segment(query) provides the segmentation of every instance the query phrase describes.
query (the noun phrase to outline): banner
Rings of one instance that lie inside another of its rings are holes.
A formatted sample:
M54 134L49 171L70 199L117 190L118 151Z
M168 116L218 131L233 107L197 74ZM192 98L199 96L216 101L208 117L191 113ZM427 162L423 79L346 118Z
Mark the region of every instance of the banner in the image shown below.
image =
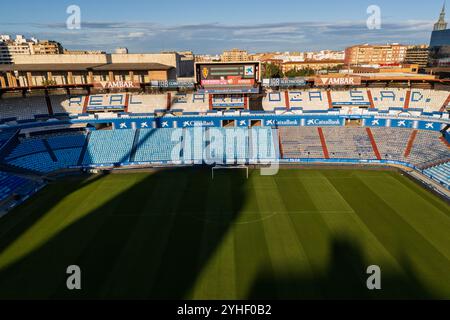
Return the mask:
M194 88L195 85L194 82L183 81L179 82L175 80L164 80L162 81L151 81L151 85L152 87L163 88Z
M251 93L258 94L259 92L259 88L249 87L244 87L236 88L230 87L228 88L212 88L198 89L197 92L199 94L246 94Z
M304 125L307 126L343 126L345 123L345 119L341 119L336 117L330 118L322 117L320 118L305 118L305 122Z
M140 88L140 84L139 82L127 81L102 81L98 82L94 82L94 88L107 89L117 89L136 88Z
M305 78L272 78L270 79L263 79L263 86L270 87L286 87L301 86L305 86L307 82Z
M255 80L253 79L244 79L238 78L230 77L227 79L207 80L203 80L201 81L201 85L208 86L227 86L234 85L251 86L255 84Z
M360 102L351 101L347 102L333 102L332 105L335 106L369 106L371 105L370 102Z
M316 77L315 80L315 85L318 86L356 86L361 85L361 79L363 78L356 76L347 76L343 77Z

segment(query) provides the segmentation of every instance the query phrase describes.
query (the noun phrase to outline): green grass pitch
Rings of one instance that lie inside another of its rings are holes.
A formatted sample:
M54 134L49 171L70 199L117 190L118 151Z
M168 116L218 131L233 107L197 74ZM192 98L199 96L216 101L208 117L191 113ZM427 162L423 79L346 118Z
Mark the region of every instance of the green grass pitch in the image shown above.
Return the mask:
M244 170L219 170L212 181L210 169L174 169L152 173L114 174L90 178L71 178L53 183L27 202L0 220L0 299L25 298L102 298L241 299L362 298L389 298L450 299L450 206L398 172L388 171L312 169L308 170L286 169L275 176L263 177L255 169L246 180ZM80 265L82 288L79 292L66 289L66 268L70 265ZM381 266L381 291L368 291L366 268L371 265Z

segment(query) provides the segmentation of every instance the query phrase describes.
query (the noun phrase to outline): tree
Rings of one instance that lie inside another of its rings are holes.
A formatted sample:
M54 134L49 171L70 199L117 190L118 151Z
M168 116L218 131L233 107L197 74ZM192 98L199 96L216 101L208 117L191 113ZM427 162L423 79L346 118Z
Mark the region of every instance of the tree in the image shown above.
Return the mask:
M43 86L48 86L57 85L56 81L54 80L44 80L42 83Z
M276 65L271 63L264 63L263 66L263 78L283 78L283 73L279 66Z
M294 78L294 77L298 77L311 76L315 74L315 72L313 69L309 68L305 68L303 69L298 70L296 69L292 69L288 71L285 73L285 77Z

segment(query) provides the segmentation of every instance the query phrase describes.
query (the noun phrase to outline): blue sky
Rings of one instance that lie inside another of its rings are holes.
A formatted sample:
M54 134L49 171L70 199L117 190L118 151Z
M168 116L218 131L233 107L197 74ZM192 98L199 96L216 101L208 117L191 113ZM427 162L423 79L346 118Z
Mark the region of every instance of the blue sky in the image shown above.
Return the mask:
M121 0L70 0L42 0L38 1L18 0L0 4L0 33L21 34L60 41L65 47L72 49L97 49L111 51L115 48L124 46L129 48L131 52L149 52L165 50L192 50L196 53L219 53L225 49L236 47L246 49L252 52L273 51L303 51L325 49L342 49L350 45L361 43L375 43L398 42L408 44L428 43L433 23L437 20L443 0L346 0L342 1L330 0L311 1L295 0L230 0L222 2L215 1L171 0ZM68 16L66 10L69 5L78 5L81 10L81 30L67 30L66 23ZM369 30L366 26L368 5L378 5L381 10L381 30ZM229 3L225 7L220 3Z

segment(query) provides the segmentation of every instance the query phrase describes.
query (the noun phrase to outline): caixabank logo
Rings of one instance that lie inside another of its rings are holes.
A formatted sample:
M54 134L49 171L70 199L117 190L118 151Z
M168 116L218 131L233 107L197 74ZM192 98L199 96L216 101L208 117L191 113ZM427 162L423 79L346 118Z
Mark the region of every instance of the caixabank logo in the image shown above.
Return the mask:
M306 126L337 126L342 124L340 119L332 119L328 118L330 119L308 119L306 122Z
M300 123L299 119L269 119L265 120L265 126L288 126L286 127L293 126L299 126L300 124Z
M255 67L251 65L246 65L244 69L244 75L247 77L253 77L255 74Z

